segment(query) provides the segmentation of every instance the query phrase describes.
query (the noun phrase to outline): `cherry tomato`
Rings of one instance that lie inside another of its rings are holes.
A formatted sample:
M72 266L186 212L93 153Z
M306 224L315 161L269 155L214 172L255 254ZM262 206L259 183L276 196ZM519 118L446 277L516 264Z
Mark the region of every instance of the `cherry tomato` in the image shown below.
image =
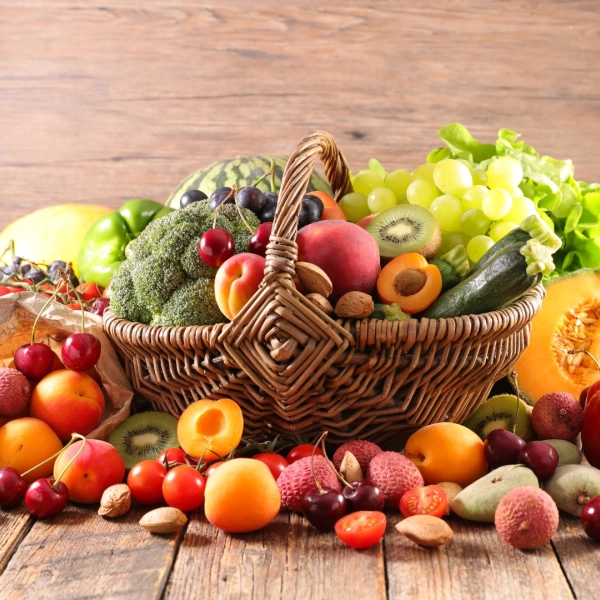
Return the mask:
M81 305L78 303L69 303L64 305L66 306L64 307L74 310L81 310ZM84 307L85 309L85 304Z
M404 493L400 501L399 507L402 514L406 517L417 515L428 515L436 517L440 517L444 516L447 506L447 496L445 490L439 486L435 485L425 486L411 489Z
M163 481L162 489L164 498L168 505L179 509L184 512L195 510L204 504L205 477L192 466L182 465L169 470Z
M375 544L383 537L386 527L386 517L384 513L379 511L358 511L344 516L335 523L335 531L340 540L347 545L356 549L362 549L367 548Z
M90 301L94 299L98 298L102 296L102 290L96 283L88 282L84 282L79 285L75 288L84 302L85 301ZM76 297L74 293L70 293L72 297Z
M17 288L6 286L0 286L0 296L6 295L11 293L15 293L27 291L23 288Z
M282 471L289 465L288 461L282 456L278 454L274 453L260 453L253 456L253 458L261 461L266 464L274 478L277 480Z
M187 464L196 465L197 463L196 459L190 457L180 448L168 448L159 454L156 459L157 462L166 467L165 461L167 461L169 466L174 466L177 464Z
M154 460L144 460L134 466L130 471L127 478L127 484L130 488L132 497L141 504L150 505L161 503L164 499L162 489L163 481L167 473L166 469L160 464Z
M204 475L207 477L211 475L219 466L225 462L226 461L217 461L210 463L210 466L204 471Z
M301 444L296 446L290 450L285 458L289 465L296 461L302 458L309 457L312 455L315 446L311 444ZM314 455L322 455L324 454L321 448L316 448Z

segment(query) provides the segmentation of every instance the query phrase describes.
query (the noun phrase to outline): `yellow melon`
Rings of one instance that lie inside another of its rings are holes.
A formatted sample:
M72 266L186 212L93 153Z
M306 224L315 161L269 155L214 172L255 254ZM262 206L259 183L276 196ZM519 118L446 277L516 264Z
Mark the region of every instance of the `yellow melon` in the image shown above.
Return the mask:
M55 260L60 260L73 263L74 273L78 274L77 261L81 244L87 231L98 218L115 209L95 205L79 204L62 204L42 208L16 220L5 228L0 234L0 251L8 247L10 240L14 240L15 248L15 254L35 263L48 264Z

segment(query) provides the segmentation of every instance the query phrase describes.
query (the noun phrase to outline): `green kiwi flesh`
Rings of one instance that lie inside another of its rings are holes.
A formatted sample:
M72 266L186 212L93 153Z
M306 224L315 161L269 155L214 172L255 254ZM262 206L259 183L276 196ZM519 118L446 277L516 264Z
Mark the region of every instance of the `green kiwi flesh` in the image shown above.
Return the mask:
M441 234L438 222L432 214L425 208L418 205L400 204L383 211L373 219L366 227L366 231L372 235L377 243L382 257L392 258L404 253L413 252L421 254L428 260L434 257L441 243Z
M142 460L154 460L165 449L179 446L177 435L177 426L178 420L170 414L154 411L149 411L135 414L116 427L107 439L118 451L125 463L126 468L130 469Z
M512 432L517 414L517 400L520 404L519 407L517 423L514 433L520 437L526 432L528 419L527 412L527 404L522 400L518 400L516 396L508 394L492 396L485 402L480 405L475 412L464 421L463 425L474 431L484 440L491 431L498 428L502 428Z

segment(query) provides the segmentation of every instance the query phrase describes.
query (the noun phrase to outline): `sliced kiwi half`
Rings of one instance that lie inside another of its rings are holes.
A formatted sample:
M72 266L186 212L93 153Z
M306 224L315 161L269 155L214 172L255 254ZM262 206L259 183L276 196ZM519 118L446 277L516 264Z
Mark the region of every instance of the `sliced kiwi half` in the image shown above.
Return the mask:
M401 204L390 208L380 213L366 226L366 230L374 237L378 245L381 257L392 258L404 253L415 252L421 254L428 260L434 257L441 243L441 234L439 224L433 215L425 208L418 205Z
M519 400L515 395L506 394L491 397L485 402L480 405L477 410L462 424L477 433L484 440L492 430L500 428L508 430L512 432L516 422L516 426L514 433L521 438L527 431L528 420L527 409L527 405L523 400ZM520 402L517 418L517 402Z
M124 460L126 468L130 469L142 460L154 460L163 450L173 447L179 447L177 435L177 428L178 420L170 414L154 411L149 411L135 414L116 427L108 438L108 442L114 446Z

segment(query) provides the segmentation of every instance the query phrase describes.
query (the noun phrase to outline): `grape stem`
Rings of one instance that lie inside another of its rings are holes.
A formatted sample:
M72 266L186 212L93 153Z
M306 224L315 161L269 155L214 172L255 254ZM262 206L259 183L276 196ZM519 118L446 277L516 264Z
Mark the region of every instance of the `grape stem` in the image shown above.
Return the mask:
M313 448L311 455L311 472L319 493L323 495L324 491L317 478L314 468L314 459L316 450L319 444L320 443L324 444L324 441L328 433L326 430L321 435L316 443Z
M517 403L515 419L512 430L512 433L516 435L516 429L518 421L520 405L520 396L519 387L517 379L517 373L513 370L507 377L512 385L516 392L517 399Z
M31 340L31 345L35 344L35 333L38 322L43 313L50 304L56 297L59 293L61 285L57 285L57 286L52 295L48 299L38 314L35 319L32 327Z

